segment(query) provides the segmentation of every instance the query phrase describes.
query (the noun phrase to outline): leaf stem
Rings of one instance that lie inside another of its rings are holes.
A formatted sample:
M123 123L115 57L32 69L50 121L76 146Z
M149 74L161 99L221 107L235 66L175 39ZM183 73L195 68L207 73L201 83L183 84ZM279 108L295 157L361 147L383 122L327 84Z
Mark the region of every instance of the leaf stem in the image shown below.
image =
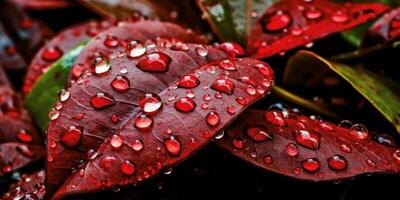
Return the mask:
M279 98L285 99L286 100L290 102L306 108L311 110L322 114L339 120L340 116L329 110L306 99L295 94L290 92L283 88L275 85L272 89L272 94Z

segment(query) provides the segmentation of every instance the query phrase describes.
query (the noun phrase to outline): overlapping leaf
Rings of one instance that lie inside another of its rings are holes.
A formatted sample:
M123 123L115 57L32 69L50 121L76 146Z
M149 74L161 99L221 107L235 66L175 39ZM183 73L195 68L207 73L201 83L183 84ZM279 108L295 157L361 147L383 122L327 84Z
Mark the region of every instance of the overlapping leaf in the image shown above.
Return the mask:
M284 109L273 109L266 111L249 109L244 112L234 124L227 129L224 138L217 141L218 145L241 158L264 169L298 179L316 181L339 180L367 173L400 173L400 150L389 135L373 135L362 125L356 124L351 128L341 127L331 123L313 118Z
M394 9L386 14L371 27L368 32L369 36L375 39L376 40L385 42L392 41L396 39L400 36L400 8L396 8L398 9Z
M350 28L372 19L386 11L389 7L379 3L337 3L329 1L323 1L283 0L276 3L268 9L256 24L249 41L248 46L250 54L257 58L268 57L306 44L330 34Z

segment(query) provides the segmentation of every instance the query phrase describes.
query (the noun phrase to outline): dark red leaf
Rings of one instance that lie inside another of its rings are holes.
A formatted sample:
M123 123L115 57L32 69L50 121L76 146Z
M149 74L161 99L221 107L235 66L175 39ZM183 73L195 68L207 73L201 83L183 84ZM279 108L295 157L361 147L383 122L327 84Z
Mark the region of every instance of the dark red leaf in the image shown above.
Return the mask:
M25 62L19 53L14 43L7 33L6 33L2 24L0 22L0 65L4 67L5 69L10 70L20 70L25 68L26 66Z
M248 46L249 52L253 57L260 58L269 57L277 54L312 42L329 34L335 33L355 26L374 18L386 11L389 7L379 3L338 3L326 0L320 1L288 0L281 0L270 7L258 21L255 26L253 31L249 39Z
M10 83L8 79L7 75L4 70L3 67L0 67L0 87L4 86L6 87L10 87Z
M0 2L0 17L6 30L14 40L16 46L20 51L21 55L28 61L34 56L36 52L43 44L46 38L51 35L51 31L40 22L32 18L20 8L8 0Z
M67 0L10 0L20 7L25 8L23 9L40 10L52 9L61 8L65 8L71 6L73 3Z
M346 128L324 121L316 119L286 110L271 110L267 111L250 109L244 112L234 124L227 129L224 138L217 141L218 145L239 157L261 168L298 179L317 181L338 180L366 173L400 173L400 150L394 147L394 140L388 135L378 135L373 137L363 125L354 125L350 128ZM283 123L274 123L279 120Z
M400 7L399 7L387 13L370 28L368 34L374 39L381 41L392 41L396 39L400 36Z
M124 47L122 53L112 52L107 55L121 55L110 59L97 59L90 74L86 74L69 87L70 99L64 102L59 118L50 122L48 132L48 144L47 185L50 196L57 190L55 198L76 193L92 192L103 188L116 187L135 183L148 178L186 158L208 142L215 134L223 128L246 107L266 93L271 85L270 80L274 78L272 72L267 64L250 59L224 60L229 54L214 47L177 42L175 37L148 41L138 34L140 41L146 45L146 51L133 58L126 55ZM258 72L261 68L272 73L266 77ZM122 32L128 33L136 31L119 26ZM116 79L128 81L119 84L117 88L113 83ZM119 90L126 87L130 86L128 90ZM231 107L225 104L230 101ZM97 40L99 44L105 40ZM71 176L71 169L75 170Z
M11 185L8 192L4 193L2 197L3 200L30 199L36 200L37 199L44 199L45 191L44 178L45 180L45 173L43 169L30 175L25 174L21 176L21 180L18 181L18 182Z
M204 43L207 41L202 37L197 35L174 24L170 23L157 21L142 20L134 23L128 22L120 22L118 26L113 27L106 31L100 34L88 44L76 61L77 64L74 67L71 74L71 79L77 78L82 74L84 69L88 69L92 67L93 61L96 57L102 57L109 60L122 54L131 54L131 57L140 57L143 49L144 45L153 45L148 43L153 41L151 40L158 39L154 44L164 45L170 48L172 44L170 40L175 41L199 43ZM135 44L135 41L140 41L140 43ZM176 49L179 45L174 44Z
M43 158L45 154L45 150L43 146L11 142L5 143L0 143L0 175L12 172L31 163Z
M47 69L65 53L69 52L73 48L79 44L83 42L88 40L96 35L100 32L112 26L114 22L108 21L97 22L95 21L90 21L68 28L61 32L40 49L36 55L31 62L24 83L23 89L24 93L28 93L31 89L34 84Z

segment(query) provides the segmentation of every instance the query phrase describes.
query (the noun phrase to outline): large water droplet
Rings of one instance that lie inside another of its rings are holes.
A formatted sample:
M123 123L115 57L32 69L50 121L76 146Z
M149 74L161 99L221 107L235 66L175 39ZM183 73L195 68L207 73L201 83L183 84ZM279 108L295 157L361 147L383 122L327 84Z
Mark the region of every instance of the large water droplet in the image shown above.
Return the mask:
M126 92L130 87L130 82L128 78L120 75L113 79L113 81L111 83L112 88L118 92Z
M111 106L115 105L115 100L110 94L106 93L100 93L102 92L98 93L92 97L91 96L90 102L92 106L96 109L102 109Z
M182 112L190 112L194 110L196 106L196 103L194 102L192 98L186 97L182 97L175 102L174 107L178 110Z
M298 150L296 145L292 143L289 143L286 147L286 152L289 156L293 156L292 157L297 155L298 154Z
M57 47L49 47L45 49L42 53L42 59L48 62L53 62L59 59L63 54L63 52Z
M265 127L261 126L251 126L246 128L245 127L245 131L248 136L254 141L257 142L261 142L269 140L272 140L272 135L268 133Z
M265 20L264 21L264 28L266 31L273 32L280 31L288 27L292 22L292 18L288 13L281 11L279 11L274 14L270 16Z
M145 96L140 99L139 100L139 106L143 112L144 112L147 114L153 115L157 113L161 109L162 105L162 103L161 99L158 95L154 94L146 94Z
M130 42L127 48L127 55L132 58L136 58L141 56L145 54L146 53L146 49L145 45L142 42L133 40L133 41Z
M232 95L235 87L234 83L230 80L226 78L220 78L216 80L215 80L211 86L211 88L217 91L222 92L229 95Z
M331 169L338 171L341 171L347 168L347 161L344 156L339 155L335 155L331 157L330 157L327 159L328 165Z
M307 9L304 11L304 15L307 19L312 20L320 19L323 15L323 12L320 10L314 7L310 7L312 8Z
M206 46L202 45L199 45L195 47L195 51L199 56L203 56L203 57L207 56L208 52L208 50Z
M136 151L141 151L143 149L144 145L142 141L138 139L136 139L131 145L132 149Z
M199 79L196 76L192 75L187 75L183 77L179 80L178 85L178 87L185 88L193 88L197 87L200 83Z
M111 137L110 142L109 142L112 147L112 148L117 149L121 148L123 143L123 139L121 138L122 137L116 134L115 134Z
M219 48L230 54L232 57L236 57L238 55L244 55L245 53L244 49L238 44L233 42L227 42L220 44Z
M321 135L313 131L301 130L295 130L293 133L294 136L297 143L300 145L313 150L319 149L320 139Z
M350 20L350 16L345 12L341 11L336 11L338 12L333 13L331 16L332 21L339 23L344 23Z
M257 64L255 64L254 67L263 75L267 78L271 78L273 76L273 72L271 68L270 67L265 65L266 64L259 63Z
M131 161L126 160L121 164L121 168L120 166L122 173L123 173L127 175L132 175L135 171L135 165L130 162Z
M320 167L320 161L316 158L308 158L310 159L303 160L301 164L302 164L302 168L306 171L312 173L316 172Z
M171 155L175 156L179 156L179 155L181 151L181 145L180 141L173 136L167 137L169 138L164 139L164 145L167 150Z
M68 148L76 148L80 143L82 139L82 133L83 127L70 126L67 130L60 135L60 140L62 144Z
M271 111L267 111L264 116L265 120L274 125L279 126L286 126L287 124L286 120L285 119L284 115L281 111L273 110L269 110Z
M19 140L23 142L28 143L32 142L33 138L32 135L25 130L23 129L22 129L18 131L16 135L16 136Z
M153 119L143 114L136 118L136 120L134 122L134 126L138 129L142 131L146 131L150 129L153 123Z
M110 62L108 60L103 58L104 57L97 57L94 62L94 64L92 68L94 73L97 74L101 74L105 73L109 71L111 67Z
M225 70L232 71L236 70L236 66L234 62L229 59L225 59L221 61L220 60L219 65L220 67Z
M137 67L143 71L148 72L164 72L168 71L169 65L171 63L172 59L167 55L161 52L156 52L149 54L144 57L138 62Z
M220 117L217 113L213 112L210 112L206 117L206 121L208 125L213 126L214 126L218 125L220 121Z
M352 126L349 131L349 135L355 139L362 140L364 140L368 138L368 131L366 127L364 125L360 124L356 124Z

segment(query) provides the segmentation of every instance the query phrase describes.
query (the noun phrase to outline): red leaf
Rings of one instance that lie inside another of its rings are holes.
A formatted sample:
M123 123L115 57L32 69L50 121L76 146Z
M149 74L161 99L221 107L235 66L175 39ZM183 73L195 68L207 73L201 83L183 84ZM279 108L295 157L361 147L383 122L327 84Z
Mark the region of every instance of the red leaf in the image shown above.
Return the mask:
M301 114L282 110L271 110L267 111L257 110L246 110L234 124L227 129L224 138L217 141L218 145L239 157L251 163L264 169L298 179L317 181L338 180L366 173L400 173L400 149L393 147L396 143L387 135L379 135L374 138L381 143L371 140L371 133L367 133L362 125L355 125L350 129L341 127L331 123L320 120L312 119ZM281 120L280 124L274 123Z
M40 159L44 157L45 153L43 146L11 142L5 143L0 143L0 175L6 174L16 170Z
M45 40L48 36L52 34L50 30L37 20L33 19L26 13L20 8L8 1L2 1L0 4L0 17L1 17L7 32L10 32L10 37L14 38L14 41L17 48L26 61L30 61L38 49L43 45Z
M260 58L269 57L306 44L330 34L338 32L358 25L368 20L372 19L386 11L389 7L379 3L338 3L326 0L316 1L292 0L281 0L270 7L258 21L255 26L248 43L249 52L253 57Z
M26 65L23 59L16 48L15 44L9 36L5 31L2 24L0 22L0 65L4 67L5 69L10 70L19 70L24 69Z
M23 9L40 10L52 9L61 8L65 8L71 6L73 3L66 0L10 0L20 7L25 8Z
M112 26L114 24L110 21L104 21L100 22L90 21L68 28L61 32L40 49L36 55L31 62L24 83L23 90L25 94L29 92L32 88L35 83L46 70L50 66L61 57L63 56L63 54L68 52L79 44L83 42L88 40L96 35L100 32Z
M70 194L91 192L104 188L116 187L139 182L156 174L164 168L171 167L186 158L208 142L215 134L221 130L246 107L265 94L271 84L269 80L273 78L272 70L265 64L251 59L221 60L229 56L218 48L196 45L161 39L158 46L148 41L146 53L136 58L131 58L124 54L101 63L98 70L94 67L91 74L84 76L69 88L71 96L69 100L65 101L59 118L50 122L48 132L48 155L51 159L47 164L47 186L50 197L57 190L53 198L59 198ZM262 69L270 72L267 78L256 69ZM118 84L114 85L114 80L119 80ZM118 90L129 86L128 90ZM231 106L227 106L225 102L230 102ZM71 169L76 169L71 175ZM224 73L228 78L224 79Z
M188 30L186 30L177 25L171 23L156 21L142 20L134 23L128 22L120 22L118 26L113 27L97 36L96 39L91 41L86 47L76 61L77 63L72 71L70 79L79 78L83 73L83 69L88 69L93 65L93 61L95 58L100 56L109 59L113 58L122 53L132 53L131 57L141 52L139 47L152 40L157 39L157 44L168 46L172 45L171 40L175 41L199 43L204 43L207 41L202 37L197 35ZM128 43L136 41L141 41L141 44L130 44ZM139 55L135 57L141 56ZM116 46L109 46L114 45Z
M380 41L392 41L396 39L400 36L400 7L399 7L387 13L370 28L368 33L371 37Z
M4 193L2 197L3 200L27 199L44 199L45 192L45 188L44 184L45 174L44 169L29 175L26 174L21 176L21 180L11 185L8 192Z

